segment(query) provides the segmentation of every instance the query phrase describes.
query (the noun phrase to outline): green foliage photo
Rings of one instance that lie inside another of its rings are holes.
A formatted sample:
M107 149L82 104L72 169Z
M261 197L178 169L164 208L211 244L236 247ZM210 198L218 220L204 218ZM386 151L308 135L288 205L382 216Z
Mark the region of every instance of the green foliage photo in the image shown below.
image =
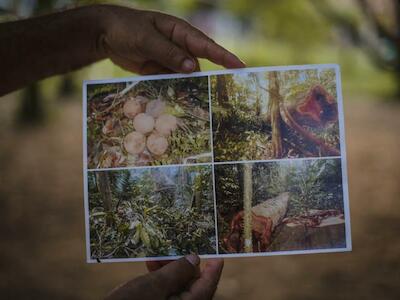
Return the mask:
M283 217L287 218L306 217L312 211L326 211L333 210L340 214L344 213L341 159L319 159L317 160L297 160L274 162L258 162L252 164L252 201L251 206L255 206L286 192L290 195L286 212ZM216 197L218 217L218 232L220 247L223 239L231 229L231 221L244 208L243 191L243 164L229 164L225 165L216 165L215 169L216 183Z
M97 171L88 173L89 195L90 247L92 259L122 258L183 255L194 252L200 254L206 254L215 253L215 230L212 188L211 166L189 166L187 167L177 167L142 169L114 171Z
M308 69L271 72L254 72L211 76L211 89L213 121L213 142L216 161L264 160L265 159L334 156L339 156L339 126L337 116L336 74L333 68L312 68ZM270 76L276 74L274 78Z

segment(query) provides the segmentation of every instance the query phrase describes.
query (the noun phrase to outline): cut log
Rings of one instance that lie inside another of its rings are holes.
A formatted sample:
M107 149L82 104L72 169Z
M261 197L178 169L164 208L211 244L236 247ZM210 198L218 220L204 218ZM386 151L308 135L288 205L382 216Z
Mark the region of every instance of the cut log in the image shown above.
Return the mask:
M289 193L285 192L274 198L269 199L253 207L252 208L252 238L253 252L263 252L267 250L267 248L271 241L271 236L274 229L281 221L284 217L287 210L289 197ZM223 239L227 252L242 252L244 248L243 223L244 212L240 211L232 219L230 227L230 231L227 236Z
M288 202L289 198L289 194L290 193L286 192L281 194L274 198L269 199L253 207L252 211L255 215L271 219L274 228L276 227L285 215L287 210Z
M344 216L338 212L335 215L333 210L323 211L310 211L308 216L302 216L283 220L281 224L277 226L272 238L272 242L267 251L309 250L312 249L343 248L346 246L345 231L345 223Z

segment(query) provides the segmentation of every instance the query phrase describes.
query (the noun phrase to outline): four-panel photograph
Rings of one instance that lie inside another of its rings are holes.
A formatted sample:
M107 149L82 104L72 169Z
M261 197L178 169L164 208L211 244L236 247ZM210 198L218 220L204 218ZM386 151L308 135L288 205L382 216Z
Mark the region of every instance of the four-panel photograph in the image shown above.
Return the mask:
M346 232L347 179L343 178L343 159L341 155L340 109L338 103L337 68L330 66L271 70L259 68L252 71L237 71L181 78L161 78L115 82L87 83L85 87L86 122L84 132L87 143L85 159L87 241L89 262L143 260L155 258L164 259L194 253L207 257L298 253L310 251L344 251L350 248Z

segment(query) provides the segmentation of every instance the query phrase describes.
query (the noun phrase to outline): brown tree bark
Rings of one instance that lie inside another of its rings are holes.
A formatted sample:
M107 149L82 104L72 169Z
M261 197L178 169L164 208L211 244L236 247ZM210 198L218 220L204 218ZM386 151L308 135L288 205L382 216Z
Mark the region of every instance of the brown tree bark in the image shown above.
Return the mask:
M268 105L270 122L271 122L272 134L271 132L272 138L272 152L273 158L281 158L283 153L282 141L281 132L281 119L279 106L281 99L279 82L276 70L268 73L269 87L269 101Z
M202 201L201 192L198 190L194 190L194 192L193 196L194 200L192 205L195 207L198 212L200 212L202 209Z
M99 192L100 192L103 200L103 206L104 210L107 214L106 218L106 222L107 226L111 226L113 224L112 211L112 196L109 177L106 171L100 171L96 173L96 174Z
M261 113L261 104L260 97L258 94L256 97L255 109L256 111L256 116L259 117L260 117Z
M237 172L236 175L236 179L238 183L239 189L238 193L240 194L238 195L243 195L244 191L244 187L243 170L242 165L237 165L235 171Z
M199 180L200 182L201 178L197 177L194 181L192 191L192 202L191 207L196 209L199 213L202 209L203 203L202 204L203 199L202 198L201 191L196 186Z
M225 77L227 75L217 75L217 102L219 106L223 108L227 108L227 104L229 100L229 98L227 88L227 81Z
M187 184L188 180L187 175L185 171L185 168L181 167L183 168L180 168L180 174L178 177L178 183L177 187L175 191L175 199L180 199L180 201L185 201L185 191ZM190 203L191 207L192 205L193 199L191 199L192 202ZM175 203L176 204L177 204L176 200Z
M43 97L39 83L33 83L24 88L20 96L20 102L19 107L17 111L17 116L18 122L25 125L40 124L45 121L46 115L46 111L45 106L43 102Z
M253 251L252 234L252 205L253 189L252 184L253 186L252 177L252 163L244 163L243 166L243 190L244 188L243 197L243 202L244 210L243 223L244 252L249 253Z

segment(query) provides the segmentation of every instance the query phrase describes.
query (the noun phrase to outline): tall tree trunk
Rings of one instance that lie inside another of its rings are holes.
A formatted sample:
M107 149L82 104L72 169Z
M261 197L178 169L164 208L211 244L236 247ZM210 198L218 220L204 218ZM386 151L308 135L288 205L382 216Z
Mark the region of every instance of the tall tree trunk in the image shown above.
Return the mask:
M73 75L72 73L68 73L63 76L61 84L60 83L59 95L62 100L64 100L68 97L74 94L74 86Z
M194 189L193 191L192 200L192 208L196 209L198 213L199 212L200 212L202 208L202 200L201 193L198 189Z
M200 189L202 188L201 182L202 180L202 176L200 172L195 176L195 177L192 184L192 202L191 207L197 210L197 212L201 212L201 211L203 207L203 203L202 194Z
M394 75L398 83L400 79L400 0L385 1L385 3L392 4L392 8L393 14L384 18L378 15L383 14L377 10L378 5L372 5L374 1L363 0L359 0L355 2L359 6L360 10L364 15L364 22L368 23L369 27L372 25L371 29L368 29L368 34L364 34L366 26L360 26L360 22L354 22L352 18L348 18L347 14L343 14L340 9L335 8L334 2L328 1L312 0L310 2L321 15L342 31L347 32L347 36L351 38L351 42L365 51L366 54L377 67L383 69L388 69L394 72ZM400 97L400 85L397 83L397 97ZM377 43L376 40L384 40L386 46L382 47L382 42ZM387 55L387 48L393 55ZM390 23L392 26L384 26ZM381 51L383 47L386 51ZM390 20L388 23L388 17Z
M25 87L21 95L19 111L18 109L17 114L17 120L22 124L30 125L31 124L39 124L45 122L47 111L46 113L45 105L39 84L36 82L34 82ZM33 11L31 11L32 15L36 15L45 13L49 13L54 7L57 1L55 0L47 0L45 1L29 1L34 3L33 6ZM16 5L13 5L15 10L21 5L20 1L14 1Z
M219 106L223 108L227 108L227 104L229 100L229 98L227 88L227 81L225 77L227 75L217 75L217 102Z
M253 251L252 244L252 203L253 189L252 184L253 186L252 179L252 163L244 163L243 166L243 186L244 190L243 197L244 211L243 224L244 228L243 232L244 244L244 252L249 253Z
M243 172L243 168L240 167L244 165L237 165L235 166L236 178L238 183L239 189L238 193L240 196L238 197L241 197L244 193L244 185ZM238 200L240 200L239 198Z
M175 205L181 205L185 204L186 206L186 197L185 192L186 188L187 180L185 172L185 168L182 167L178 170L180 170L178 177L178 182L177 187L175 190Z
M196 178L192 180L190 175L191 175L190 171L186 168L185 167L181 167L181 180L180 184L182 184L181 190L181 194L182 204L184 204L186 209L187 208L193 208L195 204L196 200L194 190L193 192L193 187L195 183ZM188 194L190 190L191 194ZM191 197L191 199L188 198Z
M256 97L255 110L256 115L258 118L261 114L261 106L260 95L257 95Z
M100 171L96 172L99 191L102 197L104 210L107 214L106 218L106 222L107 226L111 226L113 224L112 211L112 196L110 184L110 180L106 171Z
M268 72L269 88L269 104L268 102L269 113L272 131L272 152L273 158L278 158L282 157L283 149L282 145L281 128L281 119L279 106L281 99L279 83L278 76L276 71Z
M20 104L19 109L17 113L17 117L18 121L22 124L39 124L43 122L45 118L45 111L44 106L42 100L42 95L38 83L32 83L25 88L21 94Z

